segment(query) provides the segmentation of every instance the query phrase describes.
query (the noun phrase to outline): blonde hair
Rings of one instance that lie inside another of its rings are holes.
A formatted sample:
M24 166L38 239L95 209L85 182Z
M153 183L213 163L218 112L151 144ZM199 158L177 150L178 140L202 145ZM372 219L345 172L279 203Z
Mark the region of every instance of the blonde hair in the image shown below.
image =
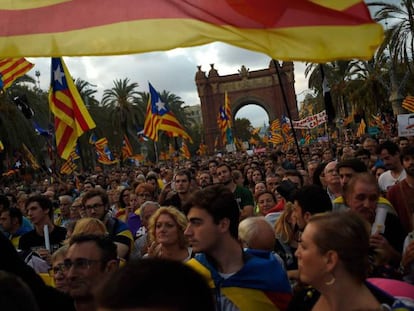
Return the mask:
M188 242L185 236L184 237L184 232L187 226L187 219L185 215L176 208L172 206L166 207L165 206L157 209L151 217L149 221L148 231L149 235L149 245L156 240L155 232L156 230L156 223L161 214L165 214L170 216L174 221L177 225L179 240L178 242L180 247L188 247Z
M275 234L276 236L281 242L286 243L293 241L294 237L294 230L289 222L289 218L293 217L292 216L293 210L293 203L289 202L286 202L285 207L283 211L277 220L274 227Z
M74 228L72 235L72 236L84 234L88 234L105 235L108 233L105 224L100 220L96 218L88 217L84 218L82 218L77 221Z

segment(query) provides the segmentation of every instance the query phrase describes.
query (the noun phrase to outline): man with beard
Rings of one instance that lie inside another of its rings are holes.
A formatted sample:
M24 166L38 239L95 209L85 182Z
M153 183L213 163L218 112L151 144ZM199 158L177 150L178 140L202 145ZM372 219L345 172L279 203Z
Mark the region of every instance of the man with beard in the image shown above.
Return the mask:
M378 183L382 192L386 193L390 187L402 181L406 177L406 173L402 165L400 158L400 150L397 144L390 141L384 141L378 148L378 152L387 170L387 171L381 174L378 180Z
M96 310L95 302L93 295L93 291L104 278L108 274L114 271L118 268L117 251L117 247L108 236L86 235L77 235L72 238L63 265L68 282L70 296L74 299L76 311L92 311Z
M173 206L177 208L177 209L181 211L183 205L191 193L191 173L187 170L180 170L175 174L174 179L174 191L170 191L167 196L167 197L164 201L160 200L159 203L164 206Z
M414 213L414 146L409 146L402 150L401 157L402 165L405 170L406 174L406 178L399 183L391 187L388 192L387 195L388 200L391 202L396 211L405 230L409 232L414 230L414 221L413 217Z
M212 177L208 171L202 171L199 173L198 180L198 185L201 189L206 187L212 184L213 183L213 179Z
M254 215L254 201L252 193L246 188L241 187L236 184L233 179L231 172L231 168L228 164L222 163L217 168L217 174L219 181L231 191L234 195L238 204L240 211L240 221L246 218Z

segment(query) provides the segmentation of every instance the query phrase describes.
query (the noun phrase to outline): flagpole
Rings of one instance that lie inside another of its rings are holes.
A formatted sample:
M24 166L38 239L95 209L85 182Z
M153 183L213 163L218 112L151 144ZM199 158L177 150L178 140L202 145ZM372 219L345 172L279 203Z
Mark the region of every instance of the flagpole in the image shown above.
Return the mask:
M293 135L295 143L297 149L300 162L303 168L305 169L305 165L302 157L302 153L300 149L298 140L296 134L296 132L293 126L293 121L288 104L286 94L283 86L278 62L277 63L275 59L272 59L273 63L275 67L278 78L282 96L285 107L289 120Z
M153 142L154 146L155 159L155 163L157 163L158 165L159 159L158 154L158 150L156 142L155 141Z

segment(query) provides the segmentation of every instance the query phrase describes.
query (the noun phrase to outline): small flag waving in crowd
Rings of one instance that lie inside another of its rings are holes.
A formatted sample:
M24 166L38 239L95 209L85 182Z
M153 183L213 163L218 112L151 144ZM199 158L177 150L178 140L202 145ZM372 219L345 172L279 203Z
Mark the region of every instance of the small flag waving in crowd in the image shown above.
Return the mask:
M165 131L170 134L174 137L181 137L188 140L192 143L193 142L191 138L177 119L166 103L162 102L158 93L149 82L149 98L147 108L146 117L144 125L144 135L153 140L154 141L158 141L158 131L161 130Z
M403 100L402 107L408 111L410 112L414 112L414 96L410 96L410 95Z
M11 86L16 79L22 76L26 73L35 66L24 58L7 58L0 60L0 89L6 89Z
M233 142L233 138L231 130L232 124L232 118L230 105L230 101L226 90L225 94L225 98L224 105L220 105L219 112L217 118L217 123L221 133L222 141L223 143L232 144Z
M70 154L75 147L77 139L85 132L96 127L96 126L87 109L76 87L62 58L52 58L52 66L51 85L49 93L49 100L50 108L55 117L55 128L57 152L61 158L68 159Z

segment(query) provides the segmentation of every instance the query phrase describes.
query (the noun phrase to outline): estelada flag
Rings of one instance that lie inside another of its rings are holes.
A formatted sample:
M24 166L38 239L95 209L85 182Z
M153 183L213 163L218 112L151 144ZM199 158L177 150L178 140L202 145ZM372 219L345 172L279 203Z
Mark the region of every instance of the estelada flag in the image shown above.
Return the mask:
M275 59L305 61L320 63L337 59L370 59L383 39L383 27L373 21L363 0L324 1L320 0L309 1L305 0L284 1L266 0L245 0L237 1L217 0L213 1L201 0L176 1L166 0L140 0L139 2L128 0L77 0L23 1L2 1L0 12L0 19L2 23L0 30L0 57L58 56L115 55L169 50L179 47L189 47L220 41L243 48L264 53Z
M6 89L11 86L16 79L22 76L35 66L24 58L7 58L5 59L0 59L0 89Z
M414 96L406 96L406 97L403 101L402 106L403 108L410 112L414 112Z
M64 159L68 159L70 154L76 145L77 139L85 132L96 127L96 126L87 109L76 87L62 58L52 58L51 75L51 84L49 94L49 101L50 109L55 117L55 132L57 151L58 155Z

